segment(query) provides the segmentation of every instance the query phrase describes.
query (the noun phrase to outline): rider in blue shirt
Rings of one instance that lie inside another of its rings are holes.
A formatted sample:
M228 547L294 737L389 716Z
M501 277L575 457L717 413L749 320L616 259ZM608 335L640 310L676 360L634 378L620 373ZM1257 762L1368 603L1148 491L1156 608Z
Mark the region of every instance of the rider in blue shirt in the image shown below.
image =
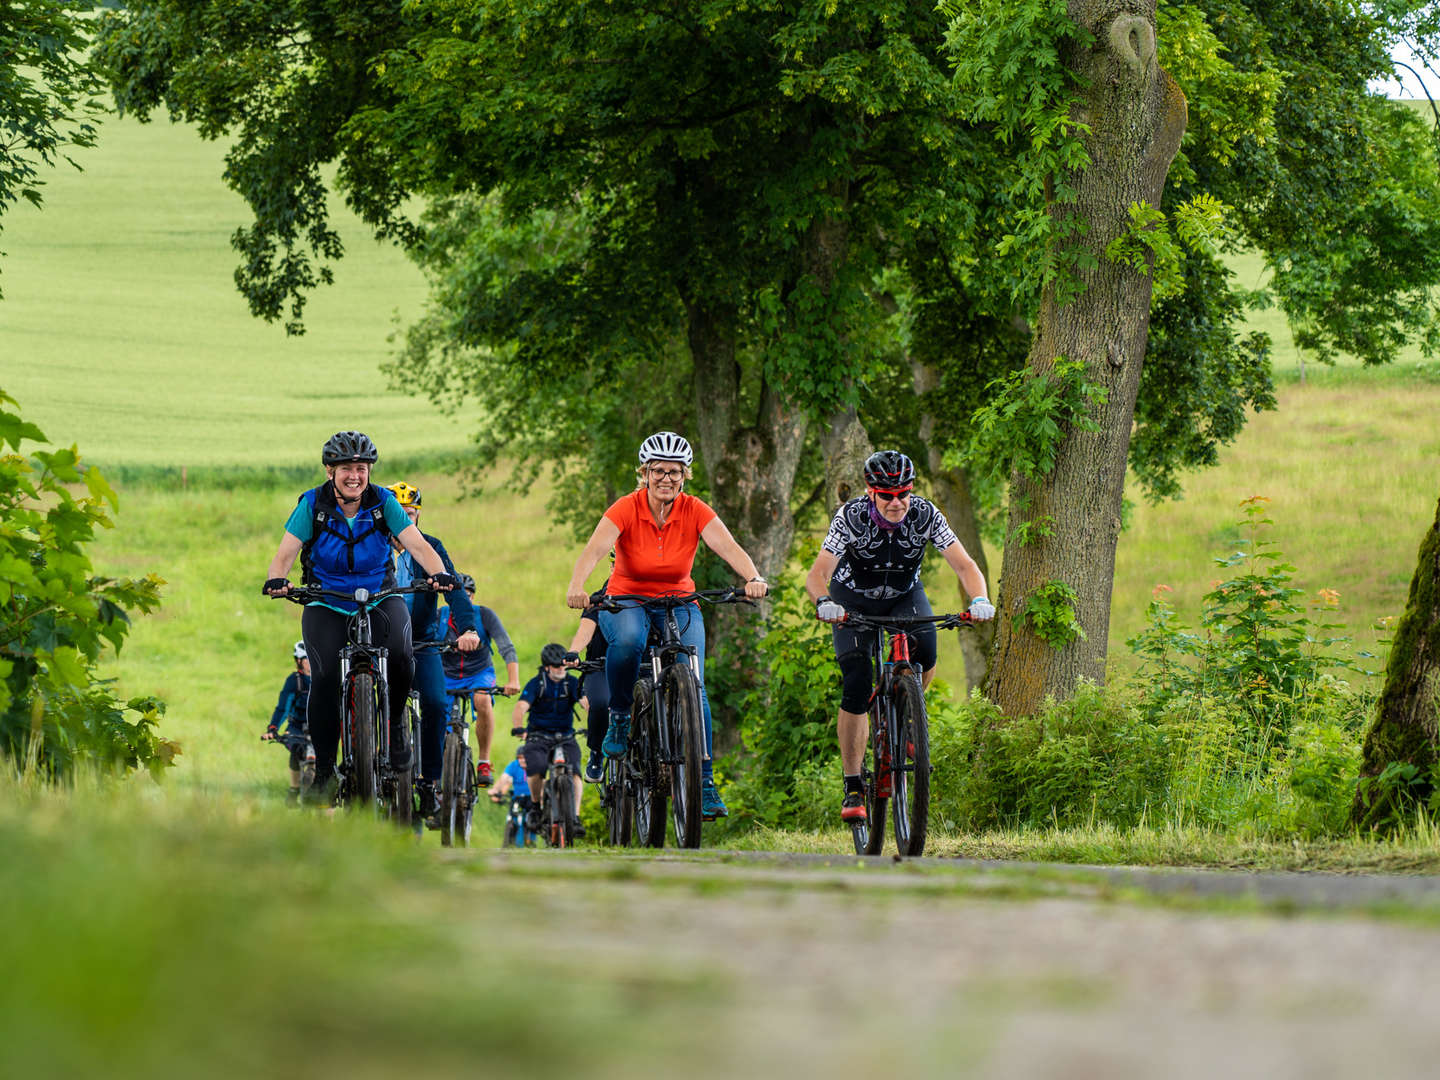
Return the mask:
M443 663L439 651L424 650L414 655L414 686L420 694L421 742L422 812L428 816L436 808L435 787L439 781L449 703L445 687ZM464 589L459 587L445 595L448 611L448 620L440 616L437 593L410 594L404 597L411 616L414 638L419 641L445 640L447 621L453 621L457 629L455 647L465 654L480 648L481 640L476 631L474 609ZM420 490L404 481L388 486L411 524L418 528L422 499ZM404 586L420 575L414 557L394 541L398 553L395 562L396 584ZM435 535L421 534L441 560L446 572L458 578L458 574L442 542Z
M512 736L527 735L526 717L528 712L528 733L565 734L569 736L560 743L568 761L579 765L580 759L578 743L574 737L574 709L577 704L584 708L588 707L579 679L565 671L565 649L559 643L549 643L542 650L540 672L528 682L515 706L512 719ZM538 740L527 740L523 747L524 762L533 805L531 813L537 815L552 746ZM585 832L579 824L579 809L583 791L583 782L577 767L574 777L574 802L576 818L572 826L573 835L582 836ZM536 832L539 828L538 817L526 826Z
M483 787L489 787L494 778L490 758L494 727L492 696L484 691L497 685L491 645L500 653L506 668L505 693L513 695L520 692L518 654L498 615L490 607L476 604L474 608L480 644L472 653L449 651L443 654L446 694L453 695L469 692L474 712L475 743L477 755L477 783ZM475 579L467 574L459 574L462 587L473 602L475 591ZM459 638L453 617L445 639L451 643Z
M378 450L368 437L359 431L341 431L328 439L321 451L327 482L301 495L268 569L263 594L275 597L288 595L291 587L286 577L297 557L301 557L306 582L346 593L362 588L375 592L394 583L390 543L392 535L418 562L433 588L447 591L459 584L389 491L370 483L371 468L378 460ZM316 803L329 803L338 787L335 771L341 721L340 653L348 640L349 616L355 607L354 602L329 600L307 604L302 617L302 634L313 673L306 717L316 757L316 772L308 797ZM404 746L402 726L411 682L412 639L409 612L401 597L392 596L374 608L375 645L388 649L388 686L393 748ZM402 768L409 763L396 760L391 764Z
M292 806L298 803L302 781L302 771L309 743L305 717L310 687L310 669L303 640L295 643L292 653L296 668L285 680L270 721L261 741L282 741L289 751L290 788L287 800ZM280 730L283 724L285 728L283 735Z

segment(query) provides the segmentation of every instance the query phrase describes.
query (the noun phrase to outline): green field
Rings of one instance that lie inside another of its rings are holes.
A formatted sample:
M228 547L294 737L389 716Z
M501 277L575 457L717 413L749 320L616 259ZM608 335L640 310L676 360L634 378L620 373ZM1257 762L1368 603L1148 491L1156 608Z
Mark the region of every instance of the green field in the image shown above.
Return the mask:
M397 250L377 244L343 205L336 210L348 255L336 269L336 285L318 290L306 313L308 333L296 338L251 316L231 277L238 258L228 244L233 229L249 221L248 207L222 184L222 149L185 127L112 118L104 126L100 147L79 157L84 173L65 168L49 174L43 211L22 204L5 215L0 272L0 381L41 428L63 442L77 441L97 463L180 467L293 465L314 460L324 439L341 426L366 429L391 455L410 457L461 448L468 423L442 416L427 402L389 389L378 367L393 351L386 337L422 310L425 290L420 274Z

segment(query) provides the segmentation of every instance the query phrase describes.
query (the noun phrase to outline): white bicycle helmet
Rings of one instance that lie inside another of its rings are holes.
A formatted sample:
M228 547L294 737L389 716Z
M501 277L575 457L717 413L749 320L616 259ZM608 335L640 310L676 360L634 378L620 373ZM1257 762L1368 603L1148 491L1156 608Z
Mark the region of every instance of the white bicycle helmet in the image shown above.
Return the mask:
M307 658L307 652L303 640L300 640L295 643L293 651L293 657L296 661Z
M639 461L642 465L655 460L678 461L689 467L693 460L693 453L690 443L682 436L670 431L660 431L646 438L639 448Z

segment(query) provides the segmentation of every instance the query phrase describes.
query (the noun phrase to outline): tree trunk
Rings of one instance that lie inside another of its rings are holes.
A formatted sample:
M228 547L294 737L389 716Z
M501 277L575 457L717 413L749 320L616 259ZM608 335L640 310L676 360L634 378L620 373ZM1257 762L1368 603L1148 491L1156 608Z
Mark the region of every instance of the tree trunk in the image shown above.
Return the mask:
M753 424L741 418L741 369L736 357L735 313L692 304L688 308L698 446L705 466L714 508L766 577L778 575L788 554L794 531L791 499L796 471L808 424L803 410L783 400L766 384Z
M844 503L864 490L863 471L864 462L874 450L864 424L859 419L855 407L851 406L831 416L828 429L822 437L822 452L825 464L824 494L826 511L831 516Z
M1108 399L1091 410L1098 431L1064 430L1052 472L1035 482L1013 475L996 648L988 693L1007 716L1033 714L1047 697L1068 698L1081 677L1103 683L1114 565L1129 442L1148 330L1152 277L1108 260L1104 248L1128 227L1130 205L1140 201L1159 207L1165 178L1186 126L1185 96L1156 60L1154 0L1132 1L1119 13L1099 0L1069 0L1070 18L1095 36L1091 49L1071 48L1064 60L1085 87L1074 118L1089 125L1089 166L1071 177L1077 202L1050 206L1056 218L1075 214L1086 227L1081 243L1095 262L1091 269L1071 271L1084 291L1062 307L1053 285L1045 289L1026 367L1029 378L1045 378L1060 357L1083 362L1087 380L1107 387ZM1058 647L1042 639L1023 615L1031 598L1048 583L1063 583L1076 591L1075 614L1085 636ZM1034 526L1048 527L1049 536L1040 537Z
M937 419L922 407L919 434L927 449L927 473L933 485L935 500L968 553L974 558L992 591L994 587L979 530L979 522L966 471L962 468L946 468L943 463L944 452L935 434ZM958 635L966 672L967 692L984 685L988 672L989 659L995 638L994 621L976 625L973 630ZM940 372L935 366L912 361L914 388L921 401L940 384ZM970 600L962 586L957 586L962 608L968 606ZM937 597L937 606L946 606Z
M1386 678L1374 721L1365 738L1360 777L1376 777L1391 763L1409 763L1418 767L1420 782L1410 788L1408 795L1424 800L1433 789L1429 774L1440 759L1437 729L1437 677L1440 673L1440 503L1435 520L1421 545L1405 611L1396 628L1387 665ZM1357 826L1372 827L1393 819L1405 808L1394 792L1362 788L1358 789L1352 807L1352 819Z

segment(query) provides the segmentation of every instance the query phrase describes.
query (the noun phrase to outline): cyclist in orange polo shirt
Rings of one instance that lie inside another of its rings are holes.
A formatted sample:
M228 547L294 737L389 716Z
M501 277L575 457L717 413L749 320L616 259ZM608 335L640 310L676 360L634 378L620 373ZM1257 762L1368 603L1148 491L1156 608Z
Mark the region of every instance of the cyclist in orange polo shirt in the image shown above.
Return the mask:
M684 481L691 477L692 449L687 439L666 430L647 437L639 449L638 490L616 501L605 513L576 562L567 591L567 604L581 610L590 602L584 584L602 556L613 547L616 559L607 590L613 595L660 596L694 591L692 568L700 539L746 580L745 595L757 599L766 595L767 585L750 558L708 504L683 492ZM607 756L622 757L627 747L633 692L651 624L663 621L663 612L650 613L637 602L618 612L599 612L599 629L607 640L606 673L610 691L610 723L602 749ZM682 643L695 648L700 668L700 691L707 754L702 771L702 815L708 819L728 814L713 782L711 710L704 686L705 627L697 604L677 611Z

